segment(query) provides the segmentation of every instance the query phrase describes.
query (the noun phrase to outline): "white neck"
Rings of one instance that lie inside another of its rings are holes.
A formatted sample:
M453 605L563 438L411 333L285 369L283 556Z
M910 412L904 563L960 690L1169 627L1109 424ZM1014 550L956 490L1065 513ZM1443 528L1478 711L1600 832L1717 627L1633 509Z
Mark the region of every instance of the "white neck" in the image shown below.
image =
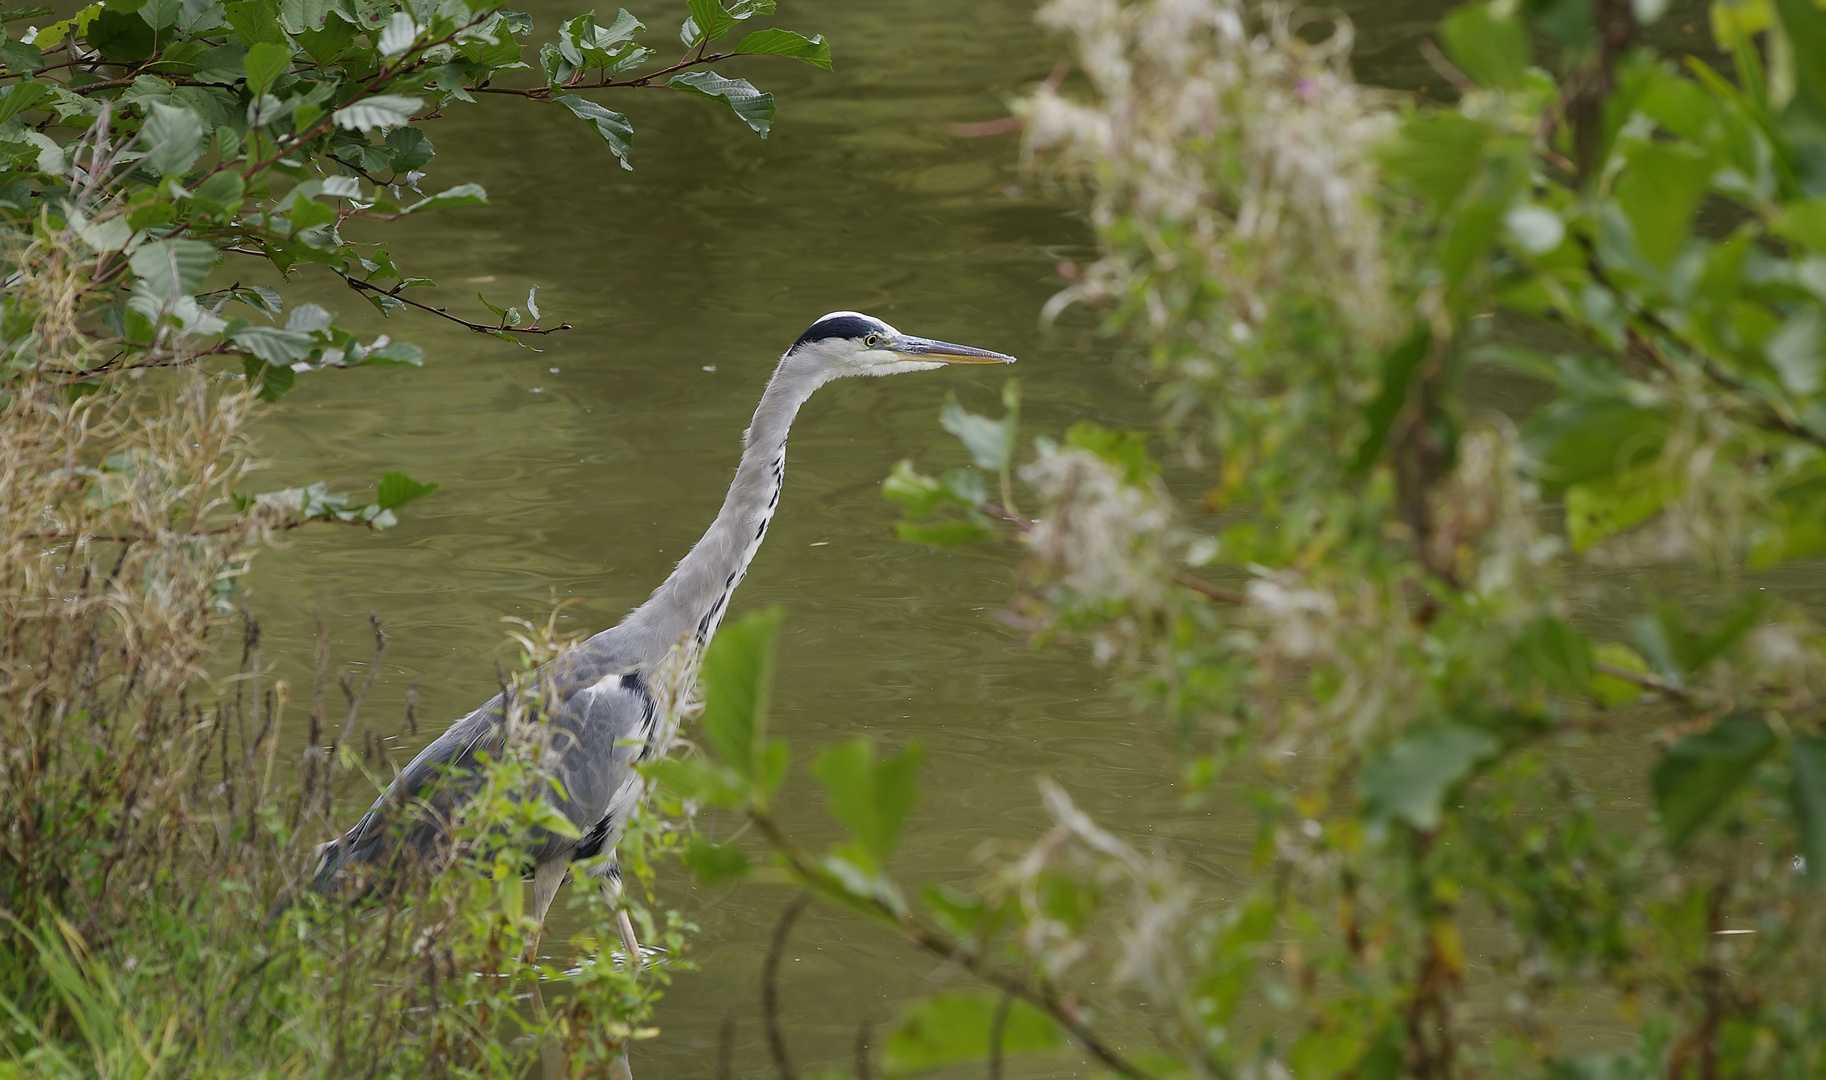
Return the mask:
M799 408L831 375L808 360L789 354L783 358L769 382L744 437L744 451L734 479L717 516L704 535L646 602L624 623L663 649L679 644L696 653L707 645L727 611L729 600L759 548L779 502L784 479L787 438Z

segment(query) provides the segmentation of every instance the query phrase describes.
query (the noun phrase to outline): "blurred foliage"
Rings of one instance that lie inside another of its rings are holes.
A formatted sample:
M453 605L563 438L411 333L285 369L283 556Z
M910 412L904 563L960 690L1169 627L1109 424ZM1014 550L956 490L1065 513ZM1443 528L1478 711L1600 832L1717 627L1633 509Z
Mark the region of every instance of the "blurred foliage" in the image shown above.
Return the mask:
M1010 615L1038 640L1077 640L1126 674L1184 754L1186 800L1259 815L1254 855L1218 881L1169 849L1139 848L1042 783L1053 829L967 888L910 889L888 871L911 766L855 743L820 753L812 773L850 839L821 854L802 849L738 778L711 785L714 762L675 766L671 794L689 804L743 807L791 878L882 923L991 991L969 1006L948 996L912 1006L882 1060L925 1068L1039 1046L983 1017L1019 1001L1108 1071L1130 1077L1814 1077L1825 1067L1826 639L1813 612L1758 573L1826 554L1826 9L1812 0L1717 0L1710 28L1727 70L1642 44L1665 5L1618 0L1473 2L1450 11L1425 49L1453 90L1448 103L1362 87L1349 76L1350 25L1227 0L1050 0L1040 19L1075 42L1082 81L1042 88L1022 105L1030 154L1044 167L1086 181L1102 254L1053 305L1098 304L1113 331L1146 348L1162 384L1159 433L1112 432L1082 423L1014 465L1018 400L1011 387L1005 421L944 409L973 466L934 479L903 461L885 484L909 539L940 544L1003 534L1027 554ZM1522 418L1474 408L1470 390L1496 370L1529 376L1546 401ZM1030 488L1031 520L989 490L1010 474Z

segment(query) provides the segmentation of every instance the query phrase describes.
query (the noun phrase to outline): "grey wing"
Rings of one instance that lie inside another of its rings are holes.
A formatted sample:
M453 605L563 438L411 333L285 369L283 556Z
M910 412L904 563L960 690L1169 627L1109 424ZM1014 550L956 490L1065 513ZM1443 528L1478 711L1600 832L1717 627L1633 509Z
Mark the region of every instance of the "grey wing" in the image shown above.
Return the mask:
M326 845L320 857L315 881L320 890L333 884L345 866L354 863L374 863L408 850L421 857L430 855L447 834L449 810L470 791L464 773L474 767L477 753L497 748L501 741L501 699L500 694L454 724L417 754L347 833Z
M649 744L658 724L656 703L638 671L602 676L565 692L550 719L553 771L563 791L550 793L554 803L585 837L582 843L551 834L529 838L529 854L539 863L562 854L591 855L614 843L638 793L639 779L630 766ZM448 729L415 757L354 827L323 850L316 877L319 889L330 887L347 864L389 861L400 853L429 858L447 839L451 811L473 790L471 776L477 753L497 748L502 740L501 699L498 695Z
M628 816L645 787L632 767L652 752L660 721L657 703L639 669L606 677L570 698L555 721L553 748L557 753L556 774L565 791L559 805L583 835L581 840L546 845L552 851L539 853L544 857L564 847L572 858L588 858L614 847Z

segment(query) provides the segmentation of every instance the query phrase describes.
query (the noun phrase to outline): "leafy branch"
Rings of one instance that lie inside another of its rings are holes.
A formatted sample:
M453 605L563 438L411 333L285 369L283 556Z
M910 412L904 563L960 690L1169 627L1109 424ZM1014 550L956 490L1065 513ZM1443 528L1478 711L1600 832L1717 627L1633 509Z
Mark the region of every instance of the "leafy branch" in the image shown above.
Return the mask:
M446 308L423 303L401 294L406 287L405 281L386 289L345 273L342 278L352 290L385 296L404 305L436 315L478 333L494 336L509 334L544 335L575 328L569 322L550 327L526 326L513 325L505 314L496 324L478 323L450 313Z

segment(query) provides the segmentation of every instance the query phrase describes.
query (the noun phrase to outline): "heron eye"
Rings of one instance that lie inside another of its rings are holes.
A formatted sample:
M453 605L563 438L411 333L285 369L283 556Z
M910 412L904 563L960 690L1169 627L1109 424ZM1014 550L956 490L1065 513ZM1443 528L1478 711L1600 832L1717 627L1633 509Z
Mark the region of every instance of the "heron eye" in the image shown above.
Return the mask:
M864 338L865 347L873 348L877 346L881 343L881 336L877 334L871 333Z

